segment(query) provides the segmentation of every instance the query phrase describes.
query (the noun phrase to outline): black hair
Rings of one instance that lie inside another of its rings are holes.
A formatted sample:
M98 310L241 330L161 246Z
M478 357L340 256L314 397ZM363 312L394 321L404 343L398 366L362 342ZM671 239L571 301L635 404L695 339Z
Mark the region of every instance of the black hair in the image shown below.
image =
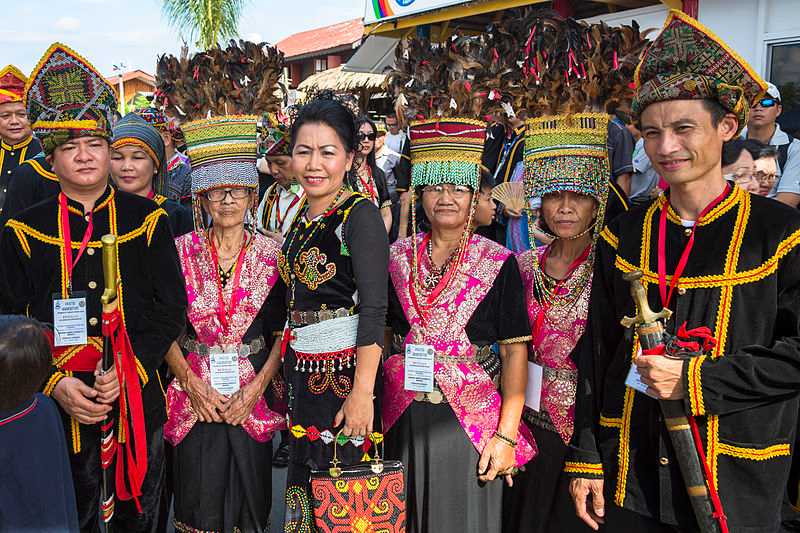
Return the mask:
M746 151L745 140L737 138L724 143L722 149L721 164L723 168L736 162L744 149Z
M725 116L726 116L731 112L727 110L716 100L706 98L702 100L704 109L710 113L711 117L711 122L714 127L717 127Z
M480 178L479 189L486 187L492 189L495 185L494 177L485 167L481 167L481 174Z
M373 133L377 137L378 133L377 128L375 124L370 118L365 115L361 115L356 122L356 137L358 140L359 133L361 128L364 124L368 124L371 128ZM367 155L366 160L367 164L372 168L376 167L375 145L373 141L373 148L371 152ZM357 149L360 149L360 146L357 146Z
M302 107L292 125L291 146L293 150L296 140L297 134L303 125L310 124L325 124L335 131L346 152L353 153L357 147L357 130L355 117L347 107L329 95L320 95Z
M777 157L777 149L775 146L767 144L755 139L746 139L744 142L744 148L750 153L754 160L771 157L773 158Z
M37 321L20 315L0 315L0 410L10 410L18 407L31 398L36 391L40 390L51 369L52 359L49 342L45 336L42 325Z

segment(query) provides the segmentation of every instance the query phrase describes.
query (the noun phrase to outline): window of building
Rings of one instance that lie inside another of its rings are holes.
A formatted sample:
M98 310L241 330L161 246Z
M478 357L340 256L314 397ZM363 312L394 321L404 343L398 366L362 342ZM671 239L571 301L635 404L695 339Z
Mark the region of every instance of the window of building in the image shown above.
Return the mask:
M780 91L783 109L782 114L778 121L783 129L788 131L795 136L800 136L800 41L771 44L768 49L768 65L769 81L776 85Z
M321 59L315 59L315 73L318 73L327 70L327 61L326 57Z

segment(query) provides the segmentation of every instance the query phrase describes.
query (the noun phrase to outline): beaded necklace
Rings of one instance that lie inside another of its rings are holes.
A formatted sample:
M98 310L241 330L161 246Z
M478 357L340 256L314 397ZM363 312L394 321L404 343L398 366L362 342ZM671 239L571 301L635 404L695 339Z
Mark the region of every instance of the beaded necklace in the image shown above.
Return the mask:
M460 251L460 247L455 248L441 267L436 267L432 256L433 252L432 239L427 239L427 254L430 266L430 271L423 277L423 286L428 290L432 290L437 286L444 276L448 268L458 255Z
M349 192L349 189L343 186L339 190L336 195L321 216L315 218L308 224L295 224L290 233L284 246L285 252L281 252L281 260L284 264L286 274L289 279L290 298L289 305L290 310L294 309L295 299L296 276L293 270L296 261L313 239L318 230L324 228L324 220L329 216L334 213L342 198L345 193ZM309 207L307 203L303 209L302 217L306 217ZM311 230L306 236L306 233L310 226ZM299 243L293 251L296 241Z

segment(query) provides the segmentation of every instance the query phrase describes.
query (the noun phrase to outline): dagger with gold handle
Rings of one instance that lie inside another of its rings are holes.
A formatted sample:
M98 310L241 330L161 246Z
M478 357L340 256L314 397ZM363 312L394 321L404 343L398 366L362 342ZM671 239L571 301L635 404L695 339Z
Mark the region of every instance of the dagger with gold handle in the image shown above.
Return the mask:
M714 509L709 493L704 469L698 454L683 400L659 400L661 410L698 525L702 533L717 533L721 531L720 524L714 514ZM640 280L644 276L639 269L623 274L623 279L630 283L630 292L638 313L633 317L625 317L620 321L624 328L635 328L642 351L653 349L665 343L663 321L668 320L673 312L665 307L656 313L650 307L645 289Z

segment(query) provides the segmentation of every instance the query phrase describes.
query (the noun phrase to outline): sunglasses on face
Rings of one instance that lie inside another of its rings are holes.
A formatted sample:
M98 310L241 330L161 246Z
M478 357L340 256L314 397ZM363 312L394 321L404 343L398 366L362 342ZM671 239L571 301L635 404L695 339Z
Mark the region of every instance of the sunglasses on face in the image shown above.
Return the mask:
M359 141L369 140L373 142L376 138L376 134L374 133L359 133L358 136Z
M763 108L768 108L773 107L780 104L780 100L773 98L764 98L759 101L758 100L758 105Z

